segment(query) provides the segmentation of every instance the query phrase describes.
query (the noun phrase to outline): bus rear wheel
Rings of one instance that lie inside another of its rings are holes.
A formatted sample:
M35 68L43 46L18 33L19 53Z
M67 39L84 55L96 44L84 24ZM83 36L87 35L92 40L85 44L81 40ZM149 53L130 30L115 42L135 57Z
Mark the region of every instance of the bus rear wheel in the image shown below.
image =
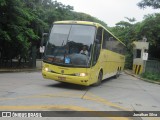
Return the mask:
M120 70L117 70L117 72L115 76L115 78L118 78L120 75Z
M102 78L103 74L101 70L99 73L99 75L97 81L97 82L93 85L98 86L100 85L102 81Z

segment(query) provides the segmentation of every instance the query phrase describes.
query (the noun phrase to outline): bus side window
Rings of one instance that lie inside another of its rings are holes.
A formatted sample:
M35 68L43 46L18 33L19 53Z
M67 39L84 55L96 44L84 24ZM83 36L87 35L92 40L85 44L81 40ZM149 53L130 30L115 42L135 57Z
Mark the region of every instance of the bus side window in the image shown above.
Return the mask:
M107 30L104 30L103 37L103 42L102 47L103 49L107 49L107 46L108 34L106 31Z
M117 52L124 55L125 53L125 48L123 44L119 42L116 47L117 47Z
M107 39L106 43L106 47L107 49L112 51L113 47L113 38L109 33Z
M123 54L125 54L125 46L120 42L113 36L105 30L104 29L103 39L103 43L102 48L105 49L118 53Z

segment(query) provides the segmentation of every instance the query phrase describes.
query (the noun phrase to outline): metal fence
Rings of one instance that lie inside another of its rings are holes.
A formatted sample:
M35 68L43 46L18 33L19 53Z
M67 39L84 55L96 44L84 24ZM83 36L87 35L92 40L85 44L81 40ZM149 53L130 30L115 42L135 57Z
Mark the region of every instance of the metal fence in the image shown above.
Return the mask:
M146 63L146 67L145 71L150 72L156 73L160 73L160 61L154 60L147 60Z

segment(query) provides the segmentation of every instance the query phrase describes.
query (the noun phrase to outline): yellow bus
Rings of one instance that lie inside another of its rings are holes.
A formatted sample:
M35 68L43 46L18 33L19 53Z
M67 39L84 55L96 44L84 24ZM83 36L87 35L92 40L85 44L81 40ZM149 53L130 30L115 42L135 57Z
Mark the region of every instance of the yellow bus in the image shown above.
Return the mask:
M96 85L100 85L101 81L112 76L118 77L120 72L124 69L125 57L124 55L125 51L125 44L123 43L110 32L102 25L98 23L85 21L58 21L54 22L53 26L50 32L48 40L46 45L44 54L43 63L42 74L44 78L58 81L82 85L87 86L94 84Z

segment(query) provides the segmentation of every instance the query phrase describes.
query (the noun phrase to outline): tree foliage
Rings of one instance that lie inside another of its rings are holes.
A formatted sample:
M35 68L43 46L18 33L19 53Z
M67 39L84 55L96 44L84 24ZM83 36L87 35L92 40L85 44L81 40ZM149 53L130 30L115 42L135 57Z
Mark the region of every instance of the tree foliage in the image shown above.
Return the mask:
M144 17L144 21L140 24L138 28L138 32L139 36L142 35L146 35L147 38L150 44L149 54L151 56L149 57L156 58L160 59L160 53L159 55L160 47L160 35L158 31L160 30L160 14L158 13L156 14L147 15ZM151 7L155 9L159 9L160 7L160 0L143 0L137 4L141 8Z
M30 45L30 39L34 40L38 39L38 36L34 33L33 29L29 27L30 22L33 21L34 17L28 10L29 9L25 8L23 3L19 0L14 0L16 1L10 0L5 0L4 3L6 4L1 4L0 11L1 11L0 16L1 20L0 18L0 41L1 55L5 60L11 59L17 56L27 52Z
M148 43L149 41L150 46L149 50L149 54L151 58L159 58L160 60L160 53L159 55L160 47L160 33L159 35L160 27L160 14L151 14L153 15L149 15L145 16L145 20L140 24L137 30L138 30L137 33L137 34L139 37L142 36L146 36Z
M160 59L160 53L159 55L160 49L160 33L159 35L160 27L160 14L158 13L154 14L152 14L146 15L144 16L144 20L141 22L133 23L130 21L121 21L117 23L115 27L110 28L113 33L126 44L127 48L126 61L126 68L132 68L132 62L133 58L132 51L132 44L130 44L134 41L136 41L143 40L141 39L145 36L147 38L147 42L149 42L149 59ZM129 20L128 18L127 20Z
M138 3L138 6L141 8L151 7L155 9L159 9L160 7L160 0L142 0L142 1Z
M31 47L37 45L35 46L39 47L41 37L43 32L48 32L54 21L63 20L82 20L98 22L102 23L102 24L107 26L104 22L97 19L87 14L83 13L74 12L72 6L68 5L66 6L59 2L50 0L0 0L0 31L0 63L4 62L5 61L11 60L16 57L18 57L20 61L22 58L26 58L30 56L31 52Z

